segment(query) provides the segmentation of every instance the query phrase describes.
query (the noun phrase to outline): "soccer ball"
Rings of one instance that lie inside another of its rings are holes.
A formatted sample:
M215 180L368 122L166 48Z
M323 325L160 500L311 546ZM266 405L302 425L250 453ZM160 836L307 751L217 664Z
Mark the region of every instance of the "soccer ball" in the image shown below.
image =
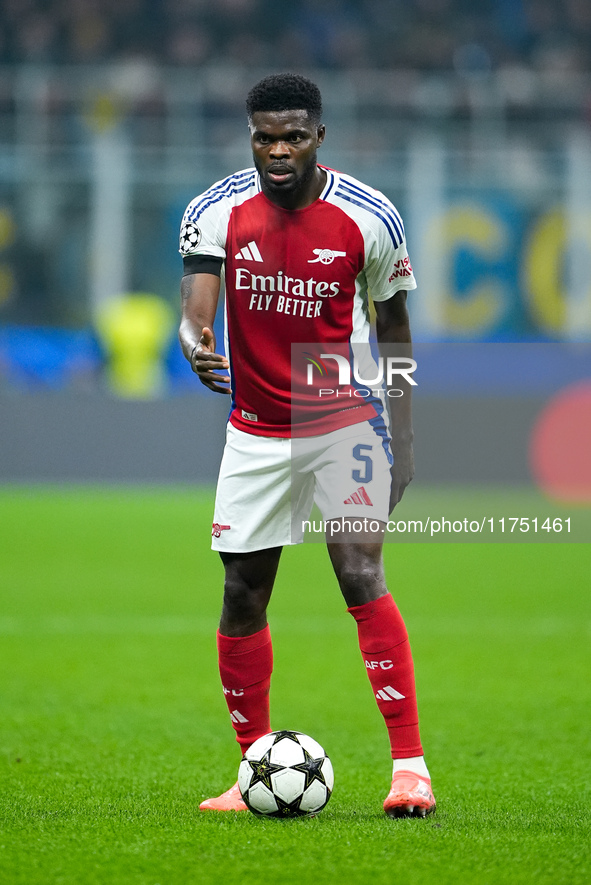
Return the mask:
M325 807L332 793L334 778L332 765L324 750L313 738L299 732L283 730L272 732L256 740L244 755L239 767L238 782L244 802L252 812L259 815L279 818L315 815Z

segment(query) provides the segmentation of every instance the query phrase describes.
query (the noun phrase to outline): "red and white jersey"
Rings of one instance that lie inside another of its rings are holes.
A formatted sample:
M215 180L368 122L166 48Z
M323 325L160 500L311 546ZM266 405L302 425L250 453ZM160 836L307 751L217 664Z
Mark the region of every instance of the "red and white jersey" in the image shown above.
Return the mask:
M305 383L293 385L291 345L317 341L347 354L351 344L369 341L368 293L375 302L389 299L398 289L416 289L400 215L384 195L347 175L323 167L328 177L322 194L311 206L298 210L286 210L274 204L262 193L256 169L243 170L213 185L189 204L182 219L180 254L211 256L224 260L226 341L233 392L230 422L243 431L265 436L291 437L293 390L305 391ZM376 417L382 407L355 399L313 399L310 391L310 402L295 405L311 408L307 429L300 428L297 435L313 435Z

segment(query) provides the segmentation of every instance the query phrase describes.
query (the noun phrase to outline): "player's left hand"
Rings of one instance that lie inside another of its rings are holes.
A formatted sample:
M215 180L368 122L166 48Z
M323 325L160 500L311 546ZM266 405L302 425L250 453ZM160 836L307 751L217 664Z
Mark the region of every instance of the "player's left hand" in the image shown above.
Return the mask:
M412 441L404 445L392 446L394 462L391 468L392 481L390 498L389 513L392 513L395 507L400 501L406 488L411 481L414 475L414 458Z

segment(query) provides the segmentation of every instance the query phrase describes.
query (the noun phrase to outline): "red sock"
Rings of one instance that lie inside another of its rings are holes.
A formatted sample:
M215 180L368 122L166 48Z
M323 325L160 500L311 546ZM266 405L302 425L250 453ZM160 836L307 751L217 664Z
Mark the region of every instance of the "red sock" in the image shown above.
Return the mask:
M269 711L269 694L273 660L270 630L268 624L264 629L250 636L233 638L222 635L218 630L217 637L219 667L223 690L237 738L243 754L255 740L271 731Z
M419 733L413 662L406 628L402 617L391 595L386 594L375 601L348 609L357 622L360 649L378 706L387 726L393 758L405 758L423 755Z

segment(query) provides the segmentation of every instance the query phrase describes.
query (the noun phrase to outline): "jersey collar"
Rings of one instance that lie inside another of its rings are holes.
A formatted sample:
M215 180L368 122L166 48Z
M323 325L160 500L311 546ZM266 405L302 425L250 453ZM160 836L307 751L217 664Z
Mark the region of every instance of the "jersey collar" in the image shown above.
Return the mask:
M319 197L320 200L326 200L329 195L333 189L335 185L336 181L336 176L334 171L329 168L319 164L319 167L325 172L327 177L325 185Z

